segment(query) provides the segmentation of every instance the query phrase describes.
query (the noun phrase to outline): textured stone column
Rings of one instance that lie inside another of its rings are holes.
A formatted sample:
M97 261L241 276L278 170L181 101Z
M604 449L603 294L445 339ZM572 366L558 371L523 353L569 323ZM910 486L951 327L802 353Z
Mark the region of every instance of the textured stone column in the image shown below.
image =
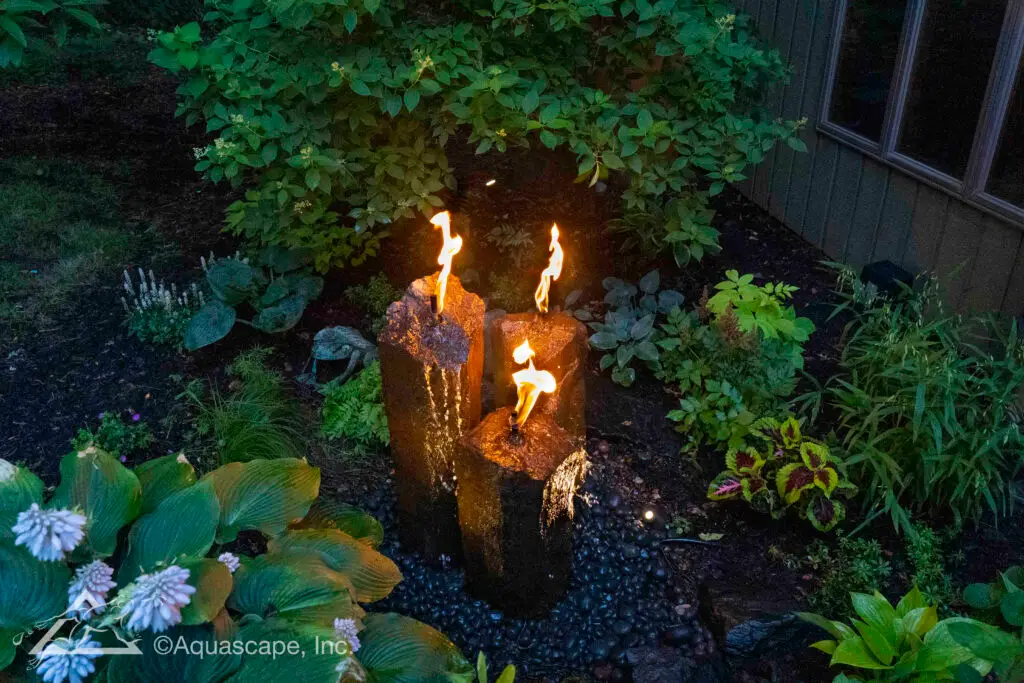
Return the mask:
M556 393L542 396L535 410L553 417L559 426L567 432L577 446L583 445L585 438L585 372L588 349L586 325L564 313L519 313L505 316L495 322L496 406L515 405L517 396L512 375L523 367L514 362L512 351L526 339L535 353L534 362L537 369L551 372L557 383Z
M393 303L387 311L387 323L378 338L384 399L395 469L400 535L404 544L434 561L442 555L457 556L461 548L457 524L454 461L459 439L480 422L483 351L484 302L477 296L464 290L457 277L449 277L442 318L433 313L431 298L435 291L436 274L413 282L400 301Z
M521 428L519 441L510 438L511 406L492 412L462 440L456 467L459 481L458 504L468 591L513 616L537 616L549 610L567 591L571 570L573 498L587 471L586 452L549 416L535 410Z

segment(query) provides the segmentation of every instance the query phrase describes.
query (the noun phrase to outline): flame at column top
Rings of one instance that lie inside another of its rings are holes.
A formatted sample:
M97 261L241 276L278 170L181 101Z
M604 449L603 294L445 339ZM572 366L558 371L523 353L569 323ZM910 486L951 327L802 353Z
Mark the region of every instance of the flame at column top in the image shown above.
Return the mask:
M440 316L443 310L447 281L451 271L453 257L462 249L463 239L459 236L451 236L450 231L450 214L447 210L434 215L430 220L432 224L442 230L443 240L443 246L438 258L438 264L443 267L437 279L435 294L437 298L437 315Z
M518 401L515 409L516 425L522 427L535 405L540 393L553 393L556 389L556 381L553 375L547 371L539 371L534 367L533 358L535 354L527 340L513 351L513 358L517 364L529 363L529 367L513 374L513 380L516 384L518 395Z
M535 294L535 300L538 310L542 313L548 313L550 284L552 279L557 280L562 270L564 255L562 248L558 241L559 231L557 224L553 224L551 230L551 242L549 248L551 255L547 268L542 272L540 282Z

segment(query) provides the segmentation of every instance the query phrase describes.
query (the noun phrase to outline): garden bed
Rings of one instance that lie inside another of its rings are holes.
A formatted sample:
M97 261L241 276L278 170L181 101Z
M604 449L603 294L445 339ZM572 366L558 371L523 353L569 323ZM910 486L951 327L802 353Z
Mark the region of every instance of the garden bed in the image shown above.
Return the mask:
M415 617L443 630L465 653L486 652L492 665L519 664L524 680L628 680L628 650L668 643L663 665L681 666L687 680L829 681L825 658L805 649L815 635L781 616L804 607L819 578L803 561L809 541L830 538L793 519L774 521L737 504L707 502L707 482L721 467L721 454L702 450L694 459L679 455L681 439L664 416L678 401L658 383L643 378L630 390L611 383L599 370L593 353L587 380L588 446L594 465L578 505L573 587L568 598L545 621L512 620L465 595L458 567L436 568L399 548L394 531L392 482L386 461L359 465L338 461L330 451L317 451L310 459L323 470L322 496L364 506L384 523L387 540L381 550L396 561L407 578L381 606ZM313 334L327 325L360 325L361 311L341 295L344 288L380 270L398 287L434 269L437 241L424 219L395 226L379 257L362 267L330 273L323 293L293 331L275 338L237 329L227 341L189 355L142 344L127 334L119 301L119 271L113 271L71 295L67 305L41 325L0 331L5 359L0 404L0 457L31 467L50 485L56 484L58 463L78 427L95 424L98 413L138 414L152 425L156 438L145 458L181 448L191 417L177 398L190 378L209 377L226 386L223 368L238 351L256 344L274 345L273 363L292 379L306 368ZM831 275L820 266L823 255L729 188L716 200L723 252L679 270L670 260L621 253L615 239L595 238L617 211L619 187L597 192L573 181L572 164L552 153L475 156L462 145L450 156L463 190L453 200L467 248L457 261L469 289L488 293L488 273L515 275L508 253L488 245L485 235L496 226L513 223L532 237L523 278L528 298L536 264L546 257L546 231L553 220L562 228L568 266L552 301L581 288L584 302L602 297L601 279L611 274L633 281L657 266L665 285L680 290L692 304L729 269L799 286L794 304L819 327L806 347L807 371L821 381L833 371L841 338L841 322L829 322ZM173 82L152 72L140 84L85 83L0 89L0 131L4 156L82 164L108 180L117 192L124 229L153 246L123 266L147 268L180 283L198 277L197 259L211 250L224 254L230 242L218 235L224 208L234 196L197 179L190 151L201 141L173 119ZM955 575L959 580L989 580L994 572L1024 558L1019 512L996 529L986 524L959 537L956 546L965 556ZM730 628L760 618L762 641L745 643L727 638ZM879 522L872 528L901 565L902 542ZM310 414L318 409L316 394L296 385Z

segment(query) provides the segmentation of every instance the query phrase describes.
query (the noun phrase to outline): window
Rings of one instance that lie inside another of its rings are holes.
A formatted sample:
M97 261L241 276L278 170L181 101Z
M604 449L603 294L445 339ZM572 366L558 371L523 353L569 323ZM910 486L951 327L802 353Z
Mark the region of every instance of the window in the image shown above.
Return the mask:
M830 70L820 130L981 207L1024 224L1024 75L1024 0L839 0Z

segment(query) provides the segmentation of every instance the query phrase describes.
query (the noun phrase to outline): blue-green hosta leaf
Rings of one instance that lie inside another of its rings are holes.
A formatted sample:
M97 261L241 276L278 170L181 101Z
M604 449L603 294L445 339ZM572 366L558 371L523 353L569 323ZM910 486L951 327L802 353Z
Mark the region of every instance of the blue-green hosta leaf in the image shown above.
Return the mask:
M999 604L1001 614L1008 624L1019 627L1024 624L1024 592L1018 591L1006 593L1002 597Z
M43 482L27 468L16 466L4 460L0 460L0 541L6 539L13 540L15 535L11 530L12 526L16 524L18 514L28 509L32 503L42 504L43 498Z
M255 270L248 264L238 259L226 258L214 262L207 270L206 279L216 298L230 307L236 306L249 297L256 285L257 276Z
M418 621L393 613L368 615L365 620L365 628L360 634L361 647L357 655L374 683L422 683L426 681L437 682L468 683L474 680L474 669L458 649L440 632Z
M182 454L173 454L146 461L133 469L142 487L142 514L149 513L156 509L159 504L168 497L177 492L194 485L196 481L195 469Z
M1011 661L1021 656L1022 648L1019 638L990 625L971 620L964 620L947 625L950 636L954 641L970 650L976 656L987 661Z
M231 330L236 322L237 316L235 309L215 299L208 302L198 311L193 316L185 332L184 347L191 351L207 346L223 339Z
M300 321L308 300L301 294L291 294L274 305L263 309L252 321L253 326L268 333L279 333L292 328Z
M656 269L643 276L640 280L639 285L640 290L648 294L653 294L658 290L660 283L660 272Z
M268 553L243 563L234 574L234 590L228 602L229 607L236 611L265 618L278 613L294 621L332 625L335 618L361 619L364 613L355 601L355 591L346 575L331 568L319 553L301 552Z
M189 626L203 624L211 621L224 609L225 603L233 588L233 578L228 566L212 558L190 558L177 562L178 566L189 570L190 574L187 583L198 589L191 596L189 604L182 609L182 625Z
M240 531L248 529L258 530L269 536L275 536L285 531L289 525L305 517L319 492L320 471L302 460L286 458L271 460L255 460L244 463L230 463L206 475L203 480L211 480L221 505L220 523L216 541L223 543L233 541Z
M307 624L298 624L283 618L252 619L243 624L236 636L239 641L247 642L288 644L294 642L301 653L274 656L270 651L244 655L241 667L232 679L230 683L264 683L280 681L292 681L304 683L333 683L372 679L367 679L358 660L348 654L344 647L333 647L337 637L330 628Z
M131 581L140 574L152 572L159 564L174 565L179 557L203 557L213 545L220 516L220 505L211 481L205 480L200 483L173 494L167 498L152 512L143 516L133 525L128 538L128 553L122 562L118 577L120 582L124 584Z
M21 635L21 631L12 629L0 629L0 671L2 671L12 663L17 653L16 639Z
M22 632L33 630L37 624L59 616L67 607L67 590L71 574L64 562L41 562L33 557L29 551L8 541L0 541L0 621L0 629Z
M84 552L90 550L95 556L106 557L115 553L118 532L139 515L142 507L142 489L137 476L106 451L91 446L82 451L70 453L61 460L60 467L61 481L48 506L54 508L80 508L88 518L85 540L76 551L76 556L84 557Z
M919 672L939 672L949 670L961 664L968 664L984 676L991 670L991 663L985 661L978 658L966 647L957 642L950 631L951 626L958 623L975 624L980 623L970 619L955 617L941 621L925 636L923 645L918 653L915 670Z
M222 653L217 648L217 635L210 625L198 626L175 626L161 635L148 630L136 636L140 641L136 643L143 656L107 656L106 678L95 679L107 683L139 683L143 681L187 681L191 683L222 683L228 680L241 665L241 654ZM155 638L167 636L175 647L168 654L157 654L154 644ZM192 651L176 648L182 642L186 643ZM198 656L192 652L202 652L204 656Z
M269 542L268 547L271 552L311 551L320 554L328 566L348 576L355 590L355 597L360 602L372 602L385 598L402 579L401 573L393 561L367 545L336 529L301 529L287 532Z
M320 498L313 504L305 518L291 527L297 529L321 528L328 529L337 529L362 542L373 548L379 547L383 540L383 528L379 521L361 508Z

